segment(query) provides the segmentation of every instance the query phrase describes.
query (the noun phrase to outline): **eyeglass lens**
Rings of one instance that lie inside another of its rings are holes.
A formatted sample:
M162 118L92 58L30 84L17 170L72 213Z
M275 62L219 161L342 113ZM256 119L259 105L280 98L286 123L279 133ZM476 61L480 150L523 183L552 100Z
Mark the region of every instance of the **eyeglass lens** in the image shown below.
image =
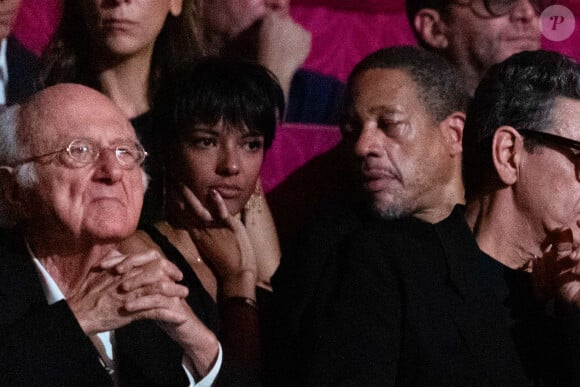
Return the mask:
M485 7L490 14L494 16L502 16L510 12L517 2L522 0L484 0ZM525 0L530 2L538 14L553 3L553 0Z
M86 140L74 140L67 148L67 152L74 161L84 164L88 164L96 161L102 149L90 141ZM124 145L119 145L114 148L115 155L120 165L130 168L141 163L145 157L145 151L137 144L122 144Z

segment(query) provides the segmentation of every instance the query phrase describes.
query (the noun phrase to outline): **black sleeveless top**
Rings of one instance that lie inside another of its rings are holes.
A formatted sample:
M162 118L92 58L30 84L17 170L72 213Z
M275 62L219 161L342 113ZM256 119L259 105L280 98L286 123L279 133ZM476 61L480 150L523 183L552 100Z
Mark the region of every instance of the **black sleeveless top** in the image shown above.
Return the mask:
M185 258L173 244L155 227L151 225L142 225L140 228L148 234L151 238L161 249L167 259L176 265L183 274L183 279L180 283L189 289L189 294L186 300L193 311L202 322L220 338L221 325L217 305L203 286L201 282Z

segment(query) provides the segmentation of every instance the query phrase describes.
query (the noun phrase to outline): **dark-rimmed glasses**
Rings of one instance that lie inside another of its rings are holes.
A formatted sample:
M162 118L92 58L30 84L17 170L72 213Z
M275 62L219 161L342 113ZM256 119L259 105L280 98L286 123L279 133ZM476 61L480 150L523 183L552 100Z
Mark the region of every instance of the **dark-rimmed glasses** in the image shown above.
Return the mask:
M450 2L453 4L469 6L478 16L485 17L500 17L509 14L520 0L457 0ZM554 0L525 0L530 2L538 15L547 7L554 4Z
M65 152L68 156L68 160L65 159L65 165L72 167L79 167L91 164L97 161L100 155L103 150L112 150L115 154L117 160L120 166L124 169L132 169L137 166L142 164L148 154L140 144L135 142L128 142L120 144L114 147L103 147L91 140L87 139L75 139L67 146L53 152L27 158L19 161L11 166L16 166L32 162L37 162L43 158Z
M527 129L520 129L517 131L525 137L533 138L538 141L547 145L557 146L562 147L571 148L575 150L580 151L580 141L573 140L568 138L553 134L545 132L541 132Z

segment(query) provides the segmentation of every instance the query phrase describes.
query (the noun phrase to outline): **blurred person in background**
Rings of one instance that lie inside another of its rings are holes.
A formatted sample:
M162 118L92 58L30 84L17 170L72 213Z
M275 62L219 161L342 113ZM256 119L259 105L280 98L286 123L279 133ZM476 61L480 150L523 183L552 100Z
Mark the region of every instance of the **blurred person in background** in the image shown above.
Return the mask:
M35 86L34 83L38 75L39 69L38 58L26 48L11 34L13 26L21 4L21 0L5 0L0 2L0 105L10 105L18 102L33 94Z
M290 0L195 0L197 11L201 20L203 41L207 54L240 57L251 60L256 60L274 73L282 86L287 103L285 121L296 122L307 122L325 124L337 124L345 85L337 79L300 68L308 56L311 46L311 34L291 18L290 11Z
M407 0L406 5L409 22L421 46L441 54L457 67L461 72L471 96L486 71L491 65L501 62L516 53L528 50L539 50L541 41L539 16L543 9L552 4L552 0Z
M120 1L98 0L64 0L61 21L57 30L43 56L43 84L47 86L63 82L79 83L99 90L112 99L131 121L141 141L153 156L145 164L147 173L152 177L145 199L141 221L153 221L162 217L163 188L163 168L159 157L160 151L158 147L162 134L154 132L151 111L153 103L160 88L175 72L191 63L200 56L200 43L196 38L199 34L196 29L198 23L194 19L193 0L159 0L155 1L141 0Z

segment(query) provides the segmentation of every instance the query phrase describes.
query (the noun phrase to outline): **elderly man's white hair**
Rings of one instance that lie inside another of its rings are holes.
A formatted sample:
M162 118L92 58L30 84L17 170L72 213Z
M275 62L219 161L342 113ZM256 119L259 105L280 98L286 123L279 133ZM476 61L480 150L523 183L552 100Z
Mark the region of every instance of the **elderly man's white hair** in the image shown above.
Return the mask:
M20 114L22 109L20 105L16 104L9 107L4 107L0 109L0 168L10 168L20 160L26 156L26 150L24 146L18 139L18 130L20 123ZM34 163L27 163L15 169L16 174L17 184L22 187L27 188L33 187L37 182L37 178L36 169ZM7 227L13 226L16 222L11 213L3 195L0 195L0 227Z

